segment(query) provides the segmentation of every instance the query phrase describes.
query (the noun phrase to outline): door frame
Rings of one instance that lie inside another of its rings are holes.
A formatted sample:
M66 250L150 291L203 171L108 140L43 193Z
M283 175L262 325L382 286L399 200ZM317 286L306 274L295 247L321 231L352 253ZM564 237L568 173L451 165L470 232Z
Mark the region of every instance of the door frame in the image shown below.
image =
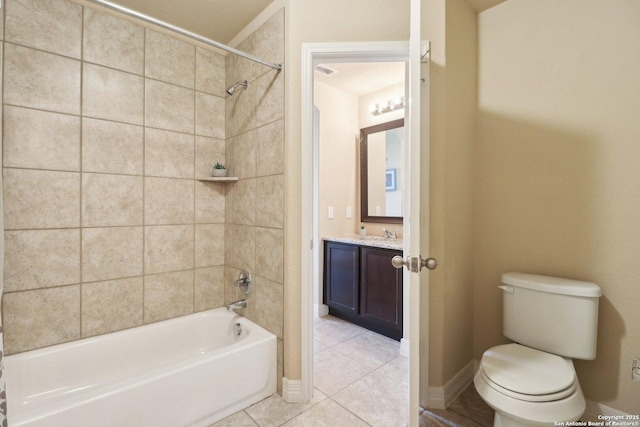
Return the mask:
M302 45L301 122L302 207L301 228L302 253L301 278L301 401L310 401L313 391L313 339L314 293L319 284L319 265L321 245L318 233L319 217L318 203L319 197L318 190L319 172L318 168L319 148L313 137L314 105L313 100L314 66L319 62L377 62L390 61L407 62L410 68L410 41L382 42L328 43L308 43ZM405 269L404 276L405 311L404 322L408 323L410 306L407 302L409 278ZM417 405L417 395L410 400L411 408ZM404 222L404 235L409 236L406 232L409 220ZM410 331L402 345L408 347L406 340L412 335ZM419 317L414 312L414 320ZM414 361L413 366L420 361Z

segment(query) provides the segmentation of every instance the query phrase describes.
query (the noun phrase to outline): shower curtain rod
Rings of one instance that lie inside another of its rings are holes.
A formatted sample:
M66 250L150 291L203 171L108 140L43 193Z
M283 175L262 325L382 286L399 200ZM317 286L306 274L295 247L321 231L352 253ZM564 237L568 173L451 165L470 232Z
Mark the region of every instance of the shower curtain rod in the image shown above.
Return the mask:
M199 35L179 27L173 25L128 8L113 3L105 0L88 0L89 2L100 5L127 15L161 27L184 36L191 38L209 45L234 54L277 70L279 73L282 69L283 65L268 62L249 54L208 38Z

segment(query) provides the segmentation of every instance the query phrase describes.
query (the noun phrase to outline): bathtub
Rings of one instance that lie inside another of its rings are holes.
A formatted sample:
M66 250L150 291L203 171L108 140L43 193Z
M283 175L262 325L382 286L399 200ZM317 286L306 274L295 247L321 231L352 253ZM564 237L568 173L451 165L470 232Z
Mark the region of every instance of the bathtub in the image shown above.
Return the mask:
M8 356L4 359L7 388L8 419L10 427L111 427L115 426L146 427L205 427L276 392L277 343L274 335L246 319L222 308L211 310L118 332Z

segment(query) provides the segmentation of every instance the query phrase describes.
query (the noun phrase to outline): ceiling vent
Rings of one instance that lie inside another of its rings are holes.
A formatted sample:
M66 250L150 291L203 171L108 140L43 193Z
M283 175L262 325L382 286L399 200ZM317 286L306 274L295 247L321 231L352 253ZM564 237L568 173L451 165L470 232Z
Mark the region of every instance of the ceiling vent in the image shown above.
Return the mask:
M325 65L319 64L314 67L315 71L316 71L326 76L330 76L335 73L337 72L337 71Z

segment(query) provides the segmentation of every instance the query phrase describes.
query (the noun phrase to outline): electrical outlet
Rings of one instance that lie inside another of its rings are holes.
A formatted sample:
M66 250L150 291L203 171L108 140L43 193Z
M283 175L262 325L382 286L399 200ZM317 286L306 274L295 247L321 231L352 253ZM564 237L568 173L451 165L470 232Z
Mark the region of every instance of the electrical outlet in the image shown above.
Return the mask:
M327 218L329 219L333 219L334 216L334 212L333 207L328 207L327 212Z
M352 209L351 207L347 207L346 210L346 217L347 219L351 219L352 217Z
M633 360L631 372L631 379L634 381L640 381L640 358L634 358Z

